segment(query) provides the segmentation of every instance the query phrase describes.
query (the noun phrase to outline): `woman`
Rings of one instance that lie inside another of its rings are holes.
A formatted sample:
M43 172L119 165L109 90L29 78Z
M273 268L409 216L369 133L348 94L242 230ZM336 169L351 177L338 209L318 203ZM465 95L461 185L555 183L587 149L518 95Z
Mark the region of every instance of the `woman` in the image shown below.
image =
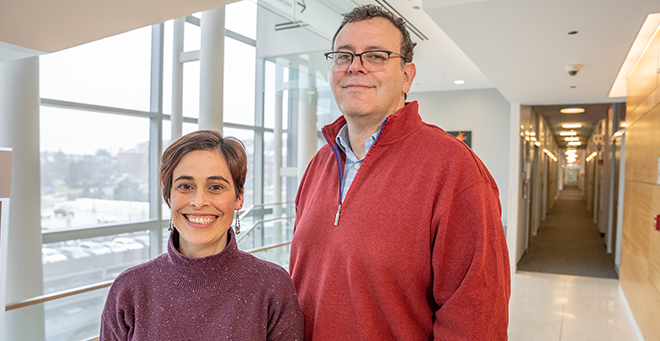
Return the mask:
M302 315L290 277L283 268L238 250L234 233L230 227L235 212L242 207L247 158L242 144L238 139L226 138L214 131L198 131L182 137L165 150L161 159L160 182L164 199L171 208L171 233L166 253L152 260L127 270L118 276L110 289L102 316L100 340L302 340L304 333Z

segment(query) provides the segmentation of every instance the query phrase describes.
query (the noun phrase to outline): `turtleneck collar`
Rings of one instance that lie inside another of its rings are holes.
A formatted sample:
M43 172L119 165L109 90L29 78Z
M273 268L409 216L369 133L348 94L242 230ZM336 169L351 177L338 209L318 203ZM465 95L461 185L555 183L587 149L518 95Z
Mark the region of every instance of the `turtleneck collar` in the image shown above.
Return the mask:
M418 112L419 107L416 100L411 102L406 102L404 106L395 113L387 117L382 128L378 143L380 146L395 143L417 131L424 124ZM346 124L346 120L343 115L332 123L323 127L322 131L328 143L332 146L336 146L336 137L341 129Z
M162 260L166 263L163 267L164 277L162 279L171 285L186 290L202 291L207 290L218 290L232 283L236 283L237 279L250 270L241 259L246 255L238 249L234 233L231 227L228 232L228 243L224 250L219 253L209 256L201 258L190 258L183 255L177 250L180 234L175 230L171 233L169 238L167 254L163 255Z

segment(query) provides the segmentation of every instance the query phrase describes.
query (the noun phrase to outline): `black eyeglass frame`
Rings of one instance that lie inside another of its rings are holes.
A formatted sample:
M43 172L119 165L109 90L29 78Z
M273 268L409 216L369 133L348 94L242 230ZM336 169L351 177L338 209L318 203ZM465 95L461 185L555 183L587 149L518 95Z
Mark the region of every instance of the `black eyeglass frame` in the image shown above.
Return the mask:
M361 55L370 53L379 52L386 53L388 57L388 61L394 55L401 58L405 61L405 56L398 53L392 51L382 50L369 50L358 54L345 51L333 51L324 53L326 60L332 59L334 60L333 56L339 54L346 54L351 55L351 61L347 64L349 68L355 60L353 59L357 56L359 57L361 65L364 67L364 61Z

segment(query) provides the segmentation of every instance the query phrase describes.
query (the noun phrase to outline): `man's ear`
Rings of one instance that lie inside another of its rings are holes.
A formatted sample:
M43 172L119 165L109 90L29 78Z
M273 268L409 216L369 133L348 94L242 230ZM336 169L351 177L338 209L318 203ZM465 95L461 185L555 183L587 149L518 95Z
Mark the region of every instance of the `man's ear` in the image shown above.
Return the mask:
M411 63L406 63L403 69L404 75L403 89L403 93L407 93L409 92L411 87L412 87L413 82L416 75L416 67L414 63L410 62Z

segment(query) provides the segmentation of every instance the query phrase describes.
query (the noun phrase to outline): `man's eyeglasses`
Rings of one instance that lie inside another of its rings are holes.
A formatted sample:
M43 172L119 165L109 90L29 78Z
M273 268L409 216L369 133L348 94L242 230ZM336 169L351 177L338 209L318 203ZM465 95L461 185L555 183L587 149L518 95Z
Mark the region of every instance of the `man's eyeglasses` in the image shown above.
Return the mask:
M353 62L355 57L359 57L361 63L366 70L370 72L383 71L388 59L397 57L404 58L403 55L391 51L377 50L373 50L371 51L367 51L357 54L340 51L335 51L324 53L329 69L333 71L342 72L347 70Z

